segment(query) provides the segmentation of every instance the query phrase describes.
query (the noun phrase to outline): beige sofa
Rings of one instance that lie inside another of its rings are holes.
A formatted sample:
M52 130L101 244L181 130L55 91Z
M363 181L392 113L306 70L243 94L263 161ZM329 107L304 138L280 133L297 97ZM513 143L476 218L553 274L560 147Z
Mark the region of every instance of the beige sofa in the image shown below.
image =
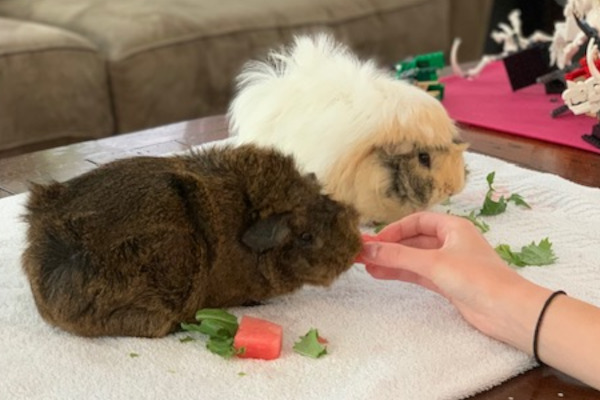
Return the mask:
M364 57L375 58L385 66L409 55L439 50L447 51L454 36L462 36L461 60L478 58L483 45L492 0L153 0L1 0L0 5L0 150L35 144L43 146L61 138L91 139L224 112L232 93L234 77L246 60L263 54L267 49L288 42L294 34L328 29Z

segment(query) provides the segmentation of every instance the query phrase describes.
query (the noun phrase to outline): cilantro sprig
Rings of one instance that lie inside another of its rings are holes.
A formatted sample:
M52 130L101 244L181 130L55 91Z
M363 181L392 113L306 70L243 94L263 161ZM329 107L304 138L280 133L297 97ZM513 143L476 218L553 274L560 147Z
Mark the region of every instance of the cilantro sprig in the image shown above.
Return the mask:
M507 199L503 195L497 200L493 200L492 198L496 191L493 186L493 184L495 177L495 171L488 174L486 178L488 185L488 190L485 197L483 205L479 212L479 215L491 216L500 214L506 211L509 202L513 202L519 206L525 207L530 209L531 207L523 198L520 194L511 194Z
M300 340L295 343L293 347L294 351L302 355L313 358L317 358L321 357L327 353L327 349L325 345L319 341L318 329L311 328L306 335L300 337Z
M374 233L377 234L383 230L388 224L386 223L377 223L374 227Z
M469 220L484 234L490 230L489 224L480 218L483 216L492 216L500 214L506 211L508 205L511 201L516 205L531 209L531 207L520 194L512 193L509 197L501 196L495 201L493 198L496 191L493 185L495 177L495 171L490 173L485 177L488 185L488 190L485 196L483 204L478 211L472 211L467 215L454 214Z
M473 223L480 231L481 233L485 233L489 231L490 230L490 226L486 222L479 218L478 217L475 213L475 211L471 211L468 215L459 215L462 217L467 219Z
M552 244L549 240L549 238L544 238L537 245L533 241L530 245L523 246L520 252L513 251L508 244L500 244L495 249L502 259L503 259L508 263L518 267L529 266L539 266L553 264L557 259L552 248Z
M206 345L208 350L225 358L230 358L233 356L241 353L244 349L236 349L233 345L235 335L239 326L236 316L221 309L207 309L198 310L194 317L200 324L186 323L180 323L181 327L184 331L200 333L209 336ZM193 340L191 335L180 340L182 342Z

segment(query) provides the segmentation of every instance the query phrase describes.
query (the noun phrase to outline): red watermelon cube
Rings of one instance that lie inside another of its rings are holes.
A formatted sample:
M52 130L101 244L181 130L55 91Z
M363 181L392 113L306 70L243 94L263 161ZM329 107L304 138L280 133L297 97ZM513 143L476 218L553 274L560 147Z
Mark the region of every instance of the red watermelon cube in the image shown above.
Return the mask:
M266 320L243 315L234 339L234 346L237 350L244 348L245 350L237 357L246 358L252 358L270 360L278 358L280 356L282 344L283 330L281 326Z

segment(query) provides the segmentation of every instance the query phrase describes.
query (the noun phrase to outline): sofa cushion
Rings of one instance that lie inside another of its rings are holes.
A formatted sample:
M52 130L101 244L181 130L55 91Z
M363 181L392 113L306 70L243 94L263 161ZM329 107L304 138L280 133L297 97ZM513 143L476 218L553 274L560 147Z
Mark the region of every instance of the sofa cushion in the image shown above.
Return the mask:
M54 27L0 17L0 150L67 137L78 137L83 138L108 136L113 130L113 126L104 63L92 43L76 34Z
M405 56L421 52L446 49L450 40L450 0L254 0L234 1L212 0L131 0L123 1L101 0L3 0L0 4L0 13L55 25L78 33L93 41L109 59L109 72L118 132L127 132L186 119L224 112L232 93L235 76L244 62L263 53L267 49L289 41L294 34L327 29L364 57L375 58L383 64L390 64Z
M432 11L421 7L429 3L438 5L446 4L447 0L294 0L254 0L234 1L212 0L128 0L124 1L104 0L47 0L42 2L35 0L3 0L0 4L0 13L10 16L52 24L77 32L95 42L111 60L119 60L154 48L167 46L199 38L265 29L275 29L338 24L374 15L414 8L420 16L416 19L402 18L406 25L411 26L416 22L436 19L436 15L443 15L446 10ZM438 35L444 26L436 25Z

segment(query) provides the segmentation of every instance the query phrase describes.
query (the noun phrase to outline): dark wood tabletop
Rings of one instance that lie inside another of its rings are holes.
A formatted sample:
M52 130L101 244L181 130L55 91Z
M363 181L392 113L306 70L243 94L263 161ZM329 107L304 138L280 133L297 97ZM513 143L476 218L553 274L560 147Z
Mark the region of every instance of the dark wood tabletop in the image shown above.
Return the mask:
M103 163L125 157L139 155L162 155L173 152L186 150L192 146L228 137L225 118L219 115L170 125L135 133L116 136L99 140L77 143L0 159L0 198L28 191L28 182L63 181L90 170ZM593 153L540 141L461 125L463 139L470 143L469 151L493 156L533 170L549 172L583 185L600 188L600 154ZM600 392L574 380L549 367L545 366L533 369L471 399L480 400L520 400L573 399L600 400Z

